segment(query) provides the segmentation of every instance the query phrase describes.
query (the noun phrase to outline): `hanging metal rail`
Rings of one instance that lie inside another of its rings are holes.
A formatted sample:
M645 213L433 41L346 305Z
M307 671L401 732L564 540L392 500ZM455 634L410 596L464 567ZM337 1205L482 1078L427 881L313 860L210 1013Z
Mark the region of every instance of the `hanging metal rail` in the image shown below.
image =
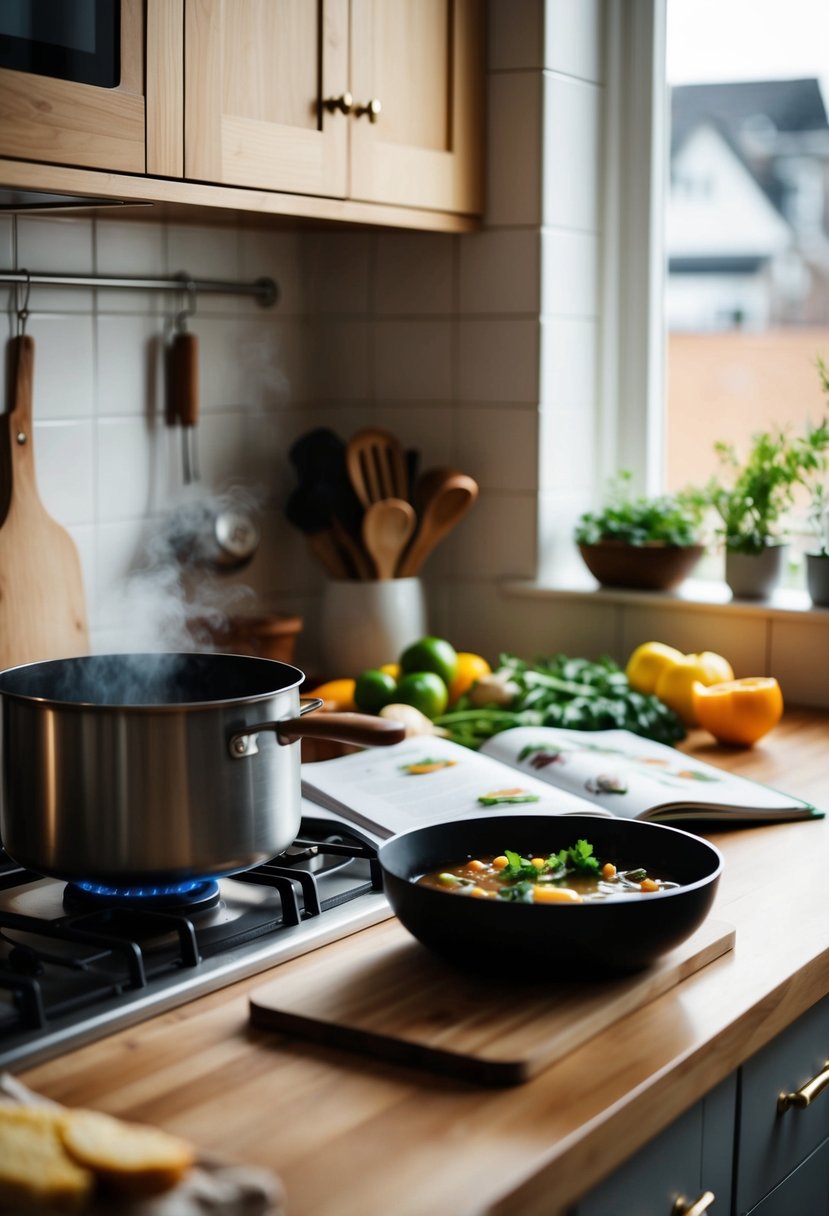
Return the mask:
M196 279L183 272L171 278L149 278L59 274L31 273L24 269L15 271L0 271L0 283L22 284L27 286L49 285L53 286L130 289L187 292L199 294L226 294L252 296L263 307L272 307L276 302L280 293L277 284L271 278L261 278L251 283Z

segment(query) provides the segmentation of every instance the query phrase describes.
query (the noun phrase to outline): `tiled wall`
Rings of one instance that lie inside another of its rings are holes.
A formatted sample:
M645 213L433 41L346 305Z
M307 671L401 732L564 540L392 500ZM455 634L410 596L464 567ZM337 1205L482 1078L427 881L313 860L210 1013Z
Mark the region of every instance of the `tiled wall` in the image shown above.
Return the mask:
M264 508L263 542L251 566L236 575L197 579L197 599L225 599L229 587L250 587L260 607L303 614L307 622L301 657L313 666L317 615L324 578L309 557L302 537L286 525L280 510L295 480L285 454L294 438L313 425L331 424L343 437L372 422L388 427L421 453L421 468L447 463L469 470L481 484L481 498L456 533L444 542L426 567L432 626L489 652L515 644L511 633L478 608L504 578L535 574L539 488L555 498L558 472L571 468L553 434L559 424L584 435L582 409L594 378L574 365L591 352L595 263L580 256L596 235L577 192L545 214L542 204L541 141L546 106L573 115L566 89L593 89L563 71L564 44L583 56L585 4L566 0L556 71L546 68L541 0L493 1L490 26L488 202L485 230L463 237L401 232L255 232L245 228L202 228L110 218L19 218L14 249L12 221L0 220L0 263L44 271L136 275L188 273L205 278L252 279L270 273L281 285L280 303L272 311L233 297L203 297L190 327L200 338L203 418L198 439L205 492L236 481L253 492ZM70 529L81 551L95 647L157 643L161 624L179 624L174 569L125 583L125 577L146 566L172 507L201 491L181 488L179 436L164 425L161 349L180 301L147 293L35 287L29 329L37 344L35 388L36 458L42 498L54 515ZM542 292L554 302L542 320L561 356L545 364L544 392L551 409L541 413ZM550 460L539 477L540 419ZM579 138L569 119L566 141ZM581 487L570 475L565 493Z

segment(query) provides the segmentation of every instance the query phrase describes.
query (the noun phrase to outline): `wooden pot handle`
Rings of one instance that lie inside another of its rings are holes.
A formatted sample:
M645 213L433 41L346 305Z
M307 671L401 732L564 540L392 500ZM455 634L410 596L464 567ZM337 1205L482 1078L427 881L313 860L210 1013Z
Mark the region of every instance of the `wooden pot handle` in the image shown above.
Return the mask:
M308 717L303 716L253 724L242 731L233 735L228 742L229 754L235 759L241 759L258 753L257 734L273 730L280 744L290 744L304 737L320 738L363 747L393 745L405 739L405 725L393 720L352 712L332 712Z

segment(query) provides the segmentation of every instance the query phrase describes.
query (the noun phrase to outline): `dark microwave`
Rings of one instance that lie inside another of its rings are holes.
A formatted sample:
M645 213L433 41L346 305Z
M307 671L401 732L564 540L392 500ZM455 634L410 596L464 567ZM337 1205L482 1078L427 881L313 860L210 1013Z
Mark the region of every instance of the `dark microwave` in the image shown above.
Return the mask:
M0 5L0 67L107 88L116 87L120 80L120 0L1 0Z

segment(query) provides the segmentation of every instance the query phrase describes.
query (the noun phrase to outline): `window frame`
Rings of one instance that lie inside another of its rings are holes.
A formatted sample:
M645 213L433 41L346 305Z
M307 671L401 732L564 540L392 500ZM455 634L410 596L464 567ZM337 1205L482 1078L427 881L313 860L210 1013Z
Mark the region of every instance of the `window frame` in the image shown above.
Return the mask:
M605 49L604 172L602 206L601 307L599 429L599 464L605 482L623 468L631 471L636 489L649 494L661 492L664 484L665 443L666 335L664 330L665 222L669 167L669 97L666 76L667 0L608 0L605 9Z

